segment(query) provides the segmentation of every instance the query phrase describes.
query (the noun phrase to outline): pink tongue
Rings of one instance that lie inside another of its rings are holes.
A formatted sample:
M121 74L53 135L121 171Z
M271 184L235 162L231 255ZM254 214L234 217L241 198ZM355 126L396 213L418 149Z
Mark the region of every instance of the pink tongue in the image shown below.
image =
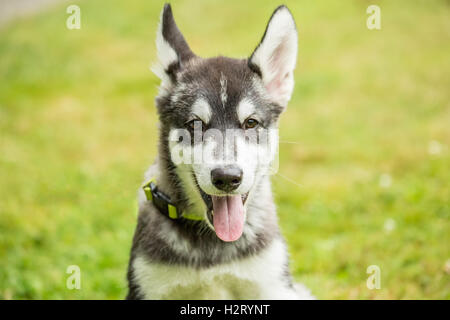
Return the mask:
M215 232L220 239L227 242L239 239L243 232L244 218L244 210L241 195L237 195L233 196L212 196L213 208L213 221Z

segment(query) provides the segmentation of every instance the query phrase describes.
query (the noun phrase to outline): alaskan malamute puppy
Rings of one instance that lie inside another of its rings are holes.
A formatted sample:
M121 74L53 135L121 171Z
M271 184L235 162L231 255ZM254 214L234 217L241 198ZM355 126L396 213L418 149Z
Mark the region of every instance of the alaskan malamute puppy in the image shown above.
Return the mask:
M297 56L297 31L293 17L287 7L281 6L275 10L258 45L249 58L235 59L224 57L202 58L193 53L174 21L171 8L167 3L162 12L156 40L159 63L154 71L162 81L156 103L160 120L159 156L146 173L144 186L139 192L139 216L132 247L128 273L129 288L128 299L311 299L308 289L293 284L289 270L286 245L278 227L276 209L272 195L269 175L277 156L277 131L279 115L285 110L294 86L293 74Z

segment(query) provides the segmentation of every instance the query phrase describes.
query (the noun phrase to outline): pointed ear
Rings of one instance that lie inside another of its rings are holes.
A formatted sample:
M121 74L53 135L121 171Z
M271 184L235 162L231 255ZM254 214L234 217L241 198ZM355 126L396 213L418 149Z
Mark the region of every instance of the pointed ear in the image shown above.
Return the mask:
M191 50L182 34L178 28L173 17L172 10L170 4L165 4L161 14L160 21L157 32L156 44L158 60L158 64L152 68L153 72L162 80L162 85L163 87L174 83L176 79L176 73L181 70L184 64L196 55Z
M293 72L296 64L298 44L297 43L297 32L295 23L292 15L286 6L280 6L273 13L266 28L264 35L260 43L254 51L248 61L249 67L261 77L265 87L271 99L282 106L286 106L291 96L293 90L294 84Z

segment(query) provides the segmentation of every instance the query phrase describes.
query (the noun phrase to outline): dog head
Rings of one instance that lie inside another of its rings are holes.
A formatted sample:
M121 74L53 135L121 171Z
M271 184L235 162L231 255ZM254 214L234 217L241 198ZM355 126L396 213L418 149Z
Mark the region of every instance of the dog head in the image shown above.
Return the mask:
M170 154L169 159L193 205L197 204L196 210L203 210L211 227L220 239L227 241L237 240L242 234L246 216L246 201L261 179L268 171L277 151L277 125L279 116L286 107L294 86L293 72L295 67L297 54L297 32L293 17L284 5L276 9L269 21L262 39L248 59L234 59L223 57L201 58L193 53L174 21L171 8L167 3L162 12L156 40L159 64L153 70L161 80L159 96L156 101L160 117L162 138Z

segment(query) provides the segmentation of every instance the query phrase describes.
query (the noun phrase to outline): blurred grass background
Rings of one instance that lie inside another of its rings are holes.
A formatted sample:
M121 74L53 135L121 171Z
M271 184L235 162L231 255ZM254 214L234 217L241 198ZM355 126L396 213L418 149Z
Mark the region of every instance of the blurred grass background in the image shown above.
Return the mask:
M287 239L291 256L291 268L296 280L304 282L319 299L450 299L450 94L450 7L448 1L330 1L284 1L294 14L299 30L299 58L293 98L281 122L280 171L273 179L282 230ZM129 251L136 221L136 193L144 171L156 156L157 120L154 104L158 80L147 68L155 58L154 37L163 1L114 0L71 1L81 7L81 30L66 29L66 4L60 4L42 13L12 21L0 31L0 299L121 299L126 293L125 277ZM247 57L261 38L268 19L279 1L215 1L172 1L175 18L194 51L201 56L228 55L236 57ZM366 28L366 9L371 3L381 6L381 31L371 31ZM70 265L79 265L82 273L81 290L66 290L66 268ZM369 290L366 286L366 267L377 264L381 269L381 290Z

